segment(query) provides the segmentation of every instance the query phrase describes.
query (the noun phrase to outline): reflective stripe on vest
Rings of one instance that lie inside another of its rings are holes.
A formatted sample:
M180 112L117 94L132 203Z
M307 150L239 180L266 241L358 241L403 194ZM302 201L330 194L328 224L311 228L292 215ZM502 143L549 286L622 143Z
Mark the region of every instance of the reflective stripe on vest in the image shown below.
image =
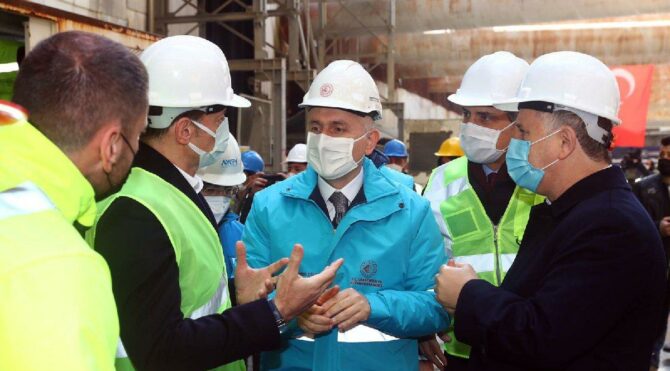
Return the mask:
M376 329L365 325L360 324L349 330L344 332L338 332L338 342L345 343L359 343L382 342L386 342L400 340L400 339ZM303 335L295 339L296 340L311 342L315 341L313 337L307 335Z
M55 209L54 205L46 195L33 182L23 182L16 187L0 192L0 219L4 219L21 215L25 215L47 210Z
M459 263L465 263L471 265L476 272L487 272L492 271L496 268L494 267L495 257L493 253L488 253L486 254L480 254L461 256L454 256L453 259ZM499 257L503 272L509 270L517 254L500 254Z
M442 199L435 195L431 196L436 200L430 200L435 214L435 206L439 205L439 215L447 230L447 239L455 261L472 265L479 277L497 286L501 283L506 273L510 268L515 258L528 221L531 207L543 201L542 197L517 186L498 225L493 225L476 193L469 183L467 157L462 157L452 161L440 169L443 173L434 175L432 188L439 185L444 191ZM471 347L456 340L452 329L449 334L452 338L451 342L445 344L445 349L452 355L467 358Z

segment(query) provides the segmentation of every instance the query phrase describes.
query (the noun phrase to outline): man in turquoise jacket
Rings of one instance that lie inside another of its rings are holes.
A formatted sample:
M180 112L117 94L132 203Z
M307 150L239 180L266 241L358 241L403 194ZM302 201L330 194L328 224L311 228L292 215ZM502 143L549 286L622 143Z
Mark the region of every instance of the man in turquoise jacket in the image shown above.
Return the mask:
M448 314L434 302L434 293L430 291L436 273L446 258L439 231L427 202L408 188L399 186L378 170L366 156L372 152L380 134L373 127L373 120L380 118L381 106L377 89L371 77L358 63L350 61L334 61L317 76L300 106L307 108L308 127L307 154L309 166L306 171L257 193L245 226L243 240L247 244L249 264L258 268L285 254L295 242L304 245L305 256L299 272L304 276L310 276L338 258L345 258L335 281L336 287L329 291L311 308L290 324L282 335L284 344L281 351L263 353L261 363L262 370L418 370L417 337L448 328L450 320Z

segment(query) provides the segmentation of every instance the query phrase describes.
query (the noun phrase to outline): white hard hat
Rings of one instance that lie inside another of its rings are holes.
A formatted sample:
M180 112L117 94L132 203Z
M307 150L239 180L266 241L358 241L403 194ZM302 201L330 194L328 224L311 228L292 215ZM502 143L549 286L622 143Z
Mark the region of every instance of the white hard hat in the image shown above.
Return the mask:
M500 51L482 57L469 67L464 76L460 87L455 94L448 95L448 100L460 106L491 106L495 103L505 100L514 98L521 83L529 67L526 61L509 52Z
M172 117L189 110L216 105L239 107L250 107L250 101L233 93L230 72L226 58L220 48L208 40L198 37L186 35L179 35L165 38L149 46L139 57L148 71L149 79L149 105L161 107L166 109L162 115ZM157 128L164 128L170 125L171 121L156 116L151 119L150 127Z
M377 87L372 77L359 63L348 60L336 60L331 63L318 74L305 95L299 107L325 107L346 109L371 115L374 120L381 120L382 107Z
M571 111L580 116L585 123L589 136L602 143L605 130L597 125L598 117L609 119L614 125L619 124L620 120L617 116L620 103L620 96L616 77L608 67L596 58L586 54L570 51L560 51L546 54L539 57L531 65L520 87L516 97L508 101L501 100L494 105L500 109L508 111L516 111L520 108L530 108L542 111L551 112L561 110Z
M199 169L197 173L205 182L216 185L223 186L235 186L244 183L246 176L244 173L240 150L238 143L231 134L227 147L221 157L217 159L216 163L204 168Z
M307 149L306 144L298 143L290 150L287 157L285 162L307 163L307 154L306 156Z

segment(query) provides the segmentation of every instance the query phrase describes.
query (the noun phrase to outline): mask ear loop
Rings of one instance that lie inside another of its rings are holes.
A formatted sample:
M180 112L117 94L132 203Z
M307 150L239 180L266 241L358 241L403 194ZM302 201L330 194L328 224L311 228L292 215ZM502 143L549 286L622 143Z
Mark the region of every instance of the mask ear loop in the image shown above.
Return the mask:
M531 143L531 146L544 140L554 135L560 131L562 129L558 129L552 133L545 136Z
M560 131L562 129L558 129L552 133L541 138L531 143L531 146L544 140L554 135ZM556 159L556 160L541 168L540 170L544 171L546 169L552 166L558 162L560 161L560 159Z
M212 131L212 130L208 128L203 124L195 120L191 120L192 123L205 132L211 136L215 138L216 138L216 133Z
M500 134L514 125L516 121L512 121L511 123L502 129L500 131L498 136L498 138ZM509 143L508 146L503 149L499 150L496 148L496 150L501 152L504 153L508 150L509 146ZM497 146L497 140L496 142L496 146Z
M353 147L355 144L357 142L367 136L372 132L370 131L366 131L364 134L354 140L354 144L352 144L352 146L351 150L353 151ZM365 154L357 161L356 162L357 166L361 164L366 156Z

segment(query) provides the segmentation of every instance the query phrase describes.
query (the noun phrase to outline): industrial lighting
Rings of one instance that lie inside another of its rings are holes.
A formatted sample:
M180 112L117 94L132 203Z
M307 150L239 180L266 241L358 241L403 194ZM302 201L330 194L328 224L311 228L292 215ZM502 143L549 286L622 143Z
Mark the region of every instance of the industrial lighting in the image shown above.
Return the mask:
M452 29L435 29L437 30L433 30L425 31L422 33L425 35L436 35L449 34L455 31Z
M608 29L631 28L667 27L670 27L670 20L651 20L647 21L631 21L609 22L577 23L542 24L515 25L507 26L495 26L491 28L495 32L522 32L545 31L581 30Z
M12 62L10 63L0 63L0 73L14 72L19 70L19 66L17 62Z

